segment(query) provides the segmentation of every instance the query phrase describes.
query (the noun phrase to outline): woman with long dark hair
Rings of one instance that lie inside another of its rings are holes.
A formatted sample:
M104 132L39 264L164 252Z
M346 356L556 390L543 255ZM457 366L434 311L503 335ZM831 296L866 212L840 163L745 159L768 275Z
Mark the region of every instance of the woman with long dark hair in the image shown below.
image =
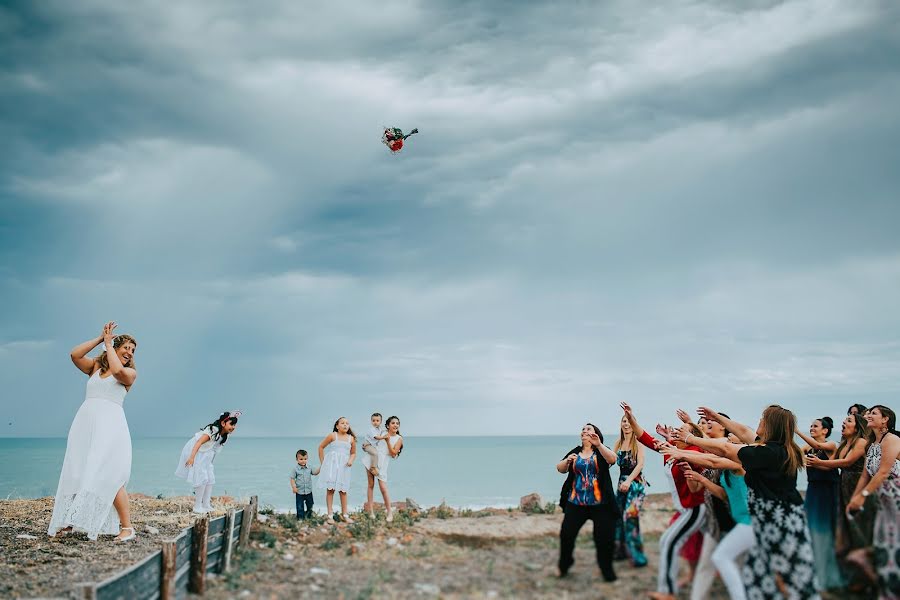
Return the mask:
M873 569L868 553L872 545L874 518L877 511L877 502L873 497L866 500L866 510L858 513L851 520L846 513L846 508L854 493L858 482L865 468L866 452L869 445L869 430L863 413L850 412L842 423L841 434L842 439L832 459L821 459L815 456L808 456L806 460L808 469L840 470L840 509L835 536L835 551L838 558L845 566L844 572L850 591L861 592L877 582L877 575Z
M617 513L609 469L616 461L616 454L603 444L601 431L595 425L588 423L581 429L581 445L572 449L556 466L558 472L568 474L561 491L560 505L564 513L560 534L559 577L565 577L574 562L573 553L578 532L588 519L593 520L593 534L598 565L605 581L616 581L616 576L613 566L614 533L617 517Z
M867 497L875 495L878 501L878 512L875 519L873 542L874 548L874 561L879 581L879 598L895 600L900 597L900 441L896 429L896 413L884 405L875 405L865 415L870 430L872 442L867 451L866 468L859 480L856 490L847 507L848 515L861 510Z
M125 487L130 477L132 448L130 434L123 408L124 398L138 376L134 366L135 339L128 335L114 335L116 322L109 322L104 325L102 334L75 347L69 355L75 366L89 377L84 401L76 414L69 431L66 450L48 533L52 536L73 531L84 531L90 540L96 540L99 534L117 535L116 541L122 542L134 538L135 532L130 521L129 499ZM85 356L100 343L105 349L95 358Z
M835 553L835 535L840 509L840 476L836 470L810 469L807 473L808 485L804 502L814 555L818 585L820 590L835 590L846 586ZM808 460L814 458L822 460L830 460L837 447L836 443L828 440L833 430L833 420L828 416L812 420L809 436L798 430L798 434L809 445L801 449Z
M374 485L377 480L384 504L386 513L386 522L393 522L393 515L388 488L388 469L391 459L396 459L402 451L403 445L403 438L399 431L400 423L399 417L392 416L387 419L385 426L387 433L386 443L377 445L377 460L376 469L377 475L373 473L372 469L366 469L367 477L367 507L370 517L374 519ZM364 462L368 455L364 454Z

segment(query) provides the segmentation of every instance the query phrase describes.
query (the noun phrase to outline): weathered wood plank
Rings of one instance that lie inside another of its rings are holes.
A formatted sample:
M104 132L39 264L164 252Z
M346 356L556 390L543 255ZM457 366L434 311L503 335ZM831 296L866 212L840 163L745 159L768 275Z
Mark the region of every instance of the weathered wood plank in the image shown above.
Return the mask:
M208 553L207 557L206 572L218 572L219 568L219 563L221 556L221 549Z
M254 496L251 500L251 504L243 509L243 517L240 530L239 543L239 547L242 549L246 549L249 544L249 536L253 521L253 508L252 504Z
M223 553L220 568L220 573L226 573L230 571L231 561L231 555L234 539L234 532L235 510L231 508L226 516L225 527L223 533Z
M235 517L234 526L239 526L241 523L243 519L244 515L244 510L243 508L235 511Z
M161 600L174 600L177 595L175 585L176 585L177 567L176 539L163 541L161 546L162 564L160 579L160 596Z
M220 533L218 535L207 538L207 553L220 548L224 545L224 535Z
M207 541L209 522L209 518L204 516L198 519L194 524L193 529L189 578L189 583L188 588L190 592L200 595L203 595L205 591L205 586L207 558Z
M221 533L223 531L225 522L225 517L224 515L209 521L208 535L211 536Z
M140 599L154 599L159 597L160 581L162 566L162 557L161 552L157 551L124 571L98 585L96 593L97 600Z

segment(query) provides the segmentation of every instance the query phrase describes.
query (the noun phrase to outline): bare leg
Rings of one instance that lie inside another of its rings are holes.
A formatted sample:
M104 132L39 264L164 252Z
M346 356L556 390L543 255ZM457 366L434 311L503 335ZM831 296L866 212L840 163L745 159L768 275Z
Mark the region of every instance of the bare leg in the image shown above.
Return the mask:
M370 515L374 517L374 482L375 478L371 471L367 471L368 486L367 487L367 509Z
M386 514L389 521L393 519L392 512L391 503L388 490L387 484L385 481L379 480L378 482L380 491L384 502Z
M129 498L124 486L119 489L114 499L113 505L117 512L122 529L131 528ZM130 535L130 531L126 534L121 531L117 538L125 537L125 535Z
M328 489L326 492L326 506L327 510L326 512L326 516L329 520L333 519L333 505L334 489Z
M341 490L339 493L340 498L341 510L341 515L348 515L347 503L348 505L347 493Z

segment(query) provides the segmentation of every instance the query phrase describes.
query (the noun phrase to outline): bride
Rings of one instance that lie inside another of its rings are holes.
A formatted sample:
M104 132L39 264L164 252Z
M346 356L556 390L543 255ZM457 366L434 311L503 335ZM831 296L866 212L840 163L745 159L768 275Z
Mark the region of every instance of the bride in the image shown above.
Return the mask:
M84 401L76 414L69 431L65 456L48 532L50 536L78 531L86 532L88 539L96 540L99 534L117 534L116 541L122 542L135 538L135 531L130 522L129 501L125 486L130 476L132 451L130 434L123 409L125 396L137 377L133 359L137 343L133 337L125 335L114 336L113 331L117 326L113 321L104 325L102 334L77 346L69 353L75 366L89 377ZM105 351L95 358L85 356L102 342Z

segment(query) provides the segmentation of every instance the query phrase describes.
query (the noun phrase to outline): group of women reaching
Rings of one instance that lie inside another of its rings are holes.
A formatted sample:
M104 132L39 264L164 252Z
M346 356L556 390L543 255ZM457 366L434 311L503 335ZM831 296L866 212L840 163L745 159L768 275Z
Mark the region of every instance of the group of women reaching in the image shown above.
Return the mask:
M612 450L605 446L599 428L590 423L581 430L581 446L574 448L556 465L559 472L568 474L559 499L564 512L560 535L559 575L564 577L572 566L575 538L587 519L593 520L597 561L605 581L615 580L614 558L629 558L636 567L647 565L638 523L646 484L642 475L645 448L661 454L676 514L661 538L657 585L650 597L675 600L679 589L679 555L696 539L700 544L691 581L691 599L707 598L717 573L733 599L815 599L823 590L868 592L884 599L900 599L900 437L896 434L896 414L887 406L852 406L843 424L841 444L827 441L833 423L827 418L815 420L808 436L798 432L794 413L775 404L765 408L756 428L736 422L723 413L701 406L696 424L683 410L677 413L682 425L677 428L656 425L657 438L642 429L631 407L624 402L619 437ZM807 466L809 483L805 500L797 488L797 473ZM609 467L617 463L620 468L619 484L613 493ZM806 449L794 442L795 434L807 441Z
M68 434L66 451L48 531L49 536L65 535L76 531L85 533L89 539L96 540L99 535L115 535L116 542L124 542L135 538L135 530L132 526L126 484L130 478L132 453L131 438L123 407L125 397L137 378L134 360L137 343L131 335L115 335L116 322L107 322L101 334L76 346L69 355L76 367L88 376L85 399L76 414ZM189 439L182 449L175 475L187 481L194 490L195 500L194 513L204 514L212 511L211 498L215 477L214 460L237 427L241 411L225 411ZM349 521L347 501L350 479L350 470L356 456L356 438L347 419L341 416L319 446L319 488L326 490L327 520L333 523L332 508L334 494L338 491L344 521ZM366 439L368 447L363 459L368 478L367 509L374 516L373 493L376 480L384 500L388 521L392 517L387 483L388 459L398 457L403 447L399 417L389 417L385 428L380 427L380 413L372 417L372 429ZM87 355L100 344L102 352L94 358Z

